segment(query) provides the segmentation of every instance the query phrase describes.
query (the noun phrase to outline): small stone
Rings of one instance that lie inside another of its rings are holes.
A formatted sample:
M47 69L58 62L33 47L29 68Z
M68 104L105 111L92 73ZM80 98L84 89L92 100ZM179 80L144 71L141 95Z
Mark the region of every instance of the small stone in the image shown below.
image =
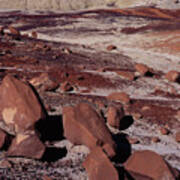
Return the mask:
M160 128L160 133L163 135L168 135L170 132L167 128L163 127Z
M109 45L109 47L108 45L106 49L109 51L111 51L117 49L117 47L113 45Z
M139 144L140 143L138 139L130 137L127 138L130 144Z
M37 32L33 31L31 34L33 38L37 39L38 36Z
M62 51L66 54L72 54L72 51L68 48L63 48Z
M150 106L144 106L140 109L143 111L149 111L151 109Z
M152 137L152 141L153 143L157 143L161 141L160 140L158 137Z
M175 138L176 136L176 141L180 143L180 131L176 132Z
M118 71L115 72L122 77L131 81L133 81L135 79L135 75L134 72Z
M115 128L118 128L119 130L120 126L120 120L125 116L124 112L123 107L119 107L118 109L117 107L110 105L112 106L109 106L107 113L107 121L109 125Z
M149 69L146 65L142 64L136 64L135 67L136 71L140 73L140 75L144 76L149 70Z
M106 72L106 68L104 67L102 68L97 69L98 72Z
M15 28L11 26L8 27L8 28L11 34L19 36L20 34L20 32Z
M133 118L134 120L138 120L143 118L142 114L138 113L132 113Z
M61 91L64 92L73 91L74 88L73 87L70 83L66 81L67 82L62 83L60 87Z
M166 79L173 82L180 82L180 72L179 72L172 70L173 71L169 71L165 76Z
M113 92L115 93L111 93L111 94L107 96L107 99L113 101L118 101L124 104L126 104L130 103L130 98L128 94L124 92Z

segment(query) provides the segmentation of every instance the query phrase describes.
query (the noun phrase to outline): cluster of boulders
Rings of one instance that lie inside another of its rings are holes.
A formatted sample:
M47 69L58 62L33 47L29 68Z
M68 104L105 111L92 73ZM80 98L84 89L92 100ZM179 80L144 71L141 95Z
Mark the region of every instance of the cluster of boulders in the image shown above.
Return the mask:
M89 148L90 153L82 164L88 174L90 180L110 179L117 180L122 178L127 179L148 179L161 180L166 179L170 180L180 178L180 173L169 165L161 156L154 152L150 151L138 151L131 155L128 160L122 163L118 166L112 162L122 162L118 154L119 152L117 144L113 137L111 132L108 127L109 126L116 128L121 129L121 121L125 114L123 108L123 104L130 103L130 99L126 93L114 93L106 97L112 101L118 99L122 104L122 105L117 106L112 103L108 108L106 116L107 124L100 113L91 104L84 102L75 105L63 106L63 120L64 136L75 145L85 145ZM10 75L6 75L0 86L0 97L1 101L0 108L0 118L4 125L0 131L0 149L7 145L6 141L11 137L11 140L7 148L7 156L19 156L38 159L41 159L46 149L46 145L41 141L35 125L40 120L46 121L47 115L38 95L32 85L21 81ZM29 81L36 85L39 84L35 81ZM179 139L179 135L177 132L177 139ZM142 70L143 75L146 70Z

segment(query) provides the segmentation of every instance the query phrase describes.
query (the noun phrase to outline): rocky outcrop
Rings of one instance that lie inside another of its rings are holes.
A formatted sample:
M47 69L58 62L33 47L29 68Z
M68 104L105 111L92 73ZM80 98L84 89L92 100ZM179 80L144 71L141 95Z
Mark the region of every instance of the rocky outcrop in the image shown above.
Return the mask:
M63 110L63 119L64 133L65 137L75 144L83 144L89 147L91 150L97 146L102 146L108 143L109 147L110 148L104 148L104 149L109 156L112 157L115 155L115 144L111 136L110 132L106 126L104 121L93 108L89 105L85 103L82 103L74 107L64 107Z

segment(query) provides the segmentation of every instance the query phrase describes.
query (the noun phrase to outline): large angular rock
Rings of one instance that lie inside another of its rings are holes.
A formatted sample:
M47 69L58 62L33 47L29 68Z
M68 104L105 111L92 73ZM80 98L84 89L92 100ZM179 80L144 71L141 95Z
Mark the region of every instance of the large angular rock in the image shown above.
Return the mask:
M86 170L88 174L89 180L111 180L109 179L115 180L119 180L118 173L111 162L107 157L106 155L100 147L96 147L96 148L92 150L92 152L88 155L87 159L83 162L83 166Z
M20 133L24 132L29 129L33 129L35 122L44 117L44 114L41 105L31 87L17 79L9 75L7 75L3 80L3 81L0 87L0 97L1 101L0 106L0 115L7 126L11 127L15 132L16 133Z
M91 149L98 145L101 146L107 144L109 144L104 147L109 147L104 149L109 156L114 156L115 154L114 149L115 151L115 144L107 127L106 126L104 121L93 108L89 105L85 103L80 103L80 104L74 107L69 107L71 106L65 107L63 109L63 117L64 133L65 137L75 144L82 144L87 146Z
M125 164L125 166L126 170L134 172L151 178L155 180L163 180L165 179L170 180L174 180L175 178L175 176L172 171L169 164L166 163L166 162L161 156L154 152L152 151L146 150L144 151L138 151L133 154L128 160Z
M39 139L35 134L18 134L13 140L11 145L8 150L7 155L10 156L18 156L31 158L40 159L43 155L45 151L45 147Z

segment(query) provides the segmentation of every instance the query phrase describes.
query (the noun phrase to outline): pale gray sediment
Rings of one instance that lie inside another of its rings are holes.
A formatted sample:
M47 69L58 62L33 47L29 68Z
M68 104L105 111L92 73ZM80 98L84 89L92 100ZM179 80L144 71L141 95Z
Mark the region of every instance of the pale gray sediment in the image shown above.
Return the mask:
M59 10L64 11L73 10L77 10L91 8L110 7L125 8L137 6L155 6L161 8L174 9L178 9L180 8L180 4L179 0L135 0L137 1L131 0L95 0L97 1L91 0L39 0L41 1L33 0L15 0L11 1L7 0L0 0L0 9L13 9L40 10Z

